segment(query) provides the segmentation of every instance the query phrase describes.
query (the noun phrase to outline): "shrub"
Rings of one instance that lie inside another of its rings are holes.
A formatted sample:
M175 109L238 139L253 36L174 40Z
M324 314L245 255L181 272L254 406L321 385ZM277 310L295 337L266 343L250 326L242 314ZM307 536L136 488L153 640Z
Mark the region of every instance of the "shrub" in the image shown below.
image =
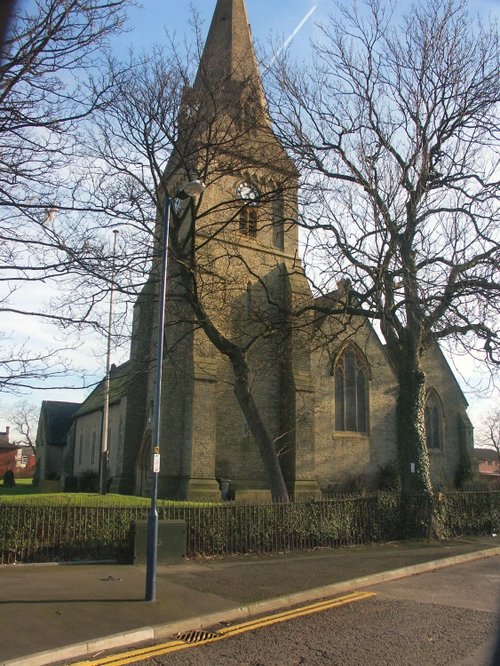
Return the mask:
M389 463L385 465L379 465L375 479L375 486L376 490L384 492L399 491L400 489L400 476L397 467L394 463Z
M64 492L77 492L78 490L78 478L75 476L69 476L65 478L64 483Z
M91 470L87 470L82 472L78 478L78 490L81 492L97 492L99 488L99 476L95 471Z

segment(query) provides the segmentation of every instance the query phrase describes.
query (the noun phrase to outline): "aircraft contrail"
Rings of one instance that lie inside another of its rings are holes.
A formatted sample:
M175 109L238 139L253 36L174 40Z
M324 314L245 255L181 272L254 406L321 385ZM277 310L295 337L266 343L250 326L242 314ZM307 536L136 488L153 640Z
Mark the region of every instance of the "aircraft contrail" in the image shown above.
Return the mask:
M304 17L291 34L285 41L276 53L272 59L269 63L268 67L270 67L275 61L279 55L290 43L302 28L317 9L317 5L314 5Z

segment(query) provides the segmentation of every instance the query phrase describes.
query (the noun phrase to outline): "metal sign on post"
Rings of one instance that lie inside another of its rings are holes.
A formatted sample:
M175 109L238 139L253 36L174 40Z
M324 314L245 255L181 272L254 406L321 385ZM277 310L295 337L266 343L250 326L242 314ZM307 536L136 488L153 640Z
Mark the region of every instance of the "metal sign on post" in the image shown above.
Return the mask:
M159 453L155 453L153 456L153 467L152 472L158 474L160 471L160 457L161 457Z

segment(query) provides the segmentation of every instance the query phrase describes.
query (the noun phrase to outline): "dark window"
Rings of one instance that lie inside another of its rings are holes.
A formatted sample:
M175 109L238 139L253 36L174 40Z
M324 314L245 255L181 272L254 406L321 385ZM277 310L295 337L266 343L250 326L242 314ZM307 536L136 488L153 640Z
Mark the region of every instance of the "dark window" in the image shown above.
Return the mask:
M345 431L345 408L344 371L343 366L338 365L336 369L335 374L335 429L341 431Z
M245 297L245 312L246 316L250 316L252 309L251 287L251 283L249 282L248 281L247 285Z
M272 237L273 246L280 250L284 250L284 204L281 192L276 200L273 201L273 214Z
M240 215L239 225L241 234L251 237L256 237L257 233L257 211L254 206L248 205L250 206L246 206L241 210Z
M435 397L431 394L427 400L425 408L425 425L427 444L429 449L441 449L441 418L438 403Z
M340 431L346 431L367 433L368 429L366 367L353 350L347 349L336 362L334 375L335 383L335 430Z

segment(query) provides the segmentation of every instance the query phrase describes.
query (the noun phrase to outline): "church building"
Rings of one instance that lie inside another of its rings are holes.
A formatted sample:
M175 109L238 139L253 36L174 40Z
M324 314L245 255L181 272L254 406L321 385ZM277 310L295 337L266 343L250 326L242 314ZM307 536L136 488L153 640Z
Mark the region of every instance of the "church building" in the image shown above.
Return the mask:
M177 200L173 207L167 279L158 497L197 500L221 498L221 490L238 500L270 499L269 484L260 453L235 394L236 371L230 354L220 350L239 350L247 363L252 398L276 449L289 495L299 498L320 497L322 492L388 486L397 466L395 413L398 385L392 360L369 320L324 315L321 305L343 299L350 283L340 280L335 293L314 297L300 260L298 213L299 173L272 129L244 0L218 0L193 87L185 90L179 114L179 135L163 181L171 197L193 179L201 179L207 187L199 200ZM159 294L159 261L155 261L144 289L135 303L130 358L125 365L112 368L109 427L111 491L134 494L149 494ZM427 401L425 412L432 481L438 487L451 486L465 455L473 456L472 428L467 415L467 402L442 352L436 345L425 353ZM98 469L103 387L99 386L80 407L73 424L72 450L68 450L64 474L77 476ZM160 239L163 216L159 215L155 237Z

